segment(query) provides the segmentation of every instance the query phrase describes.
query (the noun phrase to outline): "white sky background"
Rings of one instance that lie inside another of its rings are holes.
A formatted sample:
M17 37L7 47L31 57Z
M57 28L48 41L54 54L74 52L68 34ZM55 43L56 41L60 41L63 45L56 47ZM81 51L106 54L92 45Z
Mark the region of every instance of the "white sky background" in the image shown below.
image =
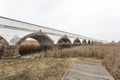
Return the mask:
M99 39L111 41L113 40L117 41L120 40L120 0L0 0L0 16L3 16L19 20L36 24L52 28L78 34L94 38Z

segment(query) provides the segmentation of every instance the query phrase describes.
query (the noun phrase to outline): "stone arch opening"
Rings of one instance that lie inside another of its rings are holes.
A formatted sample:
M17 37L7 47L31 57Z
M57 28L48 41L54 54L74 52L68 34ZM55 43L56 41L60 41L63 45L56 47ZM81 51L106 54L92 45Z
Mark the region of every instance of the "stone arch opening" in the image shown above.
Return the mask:
M88 44L91 44L92 43L89 39L88 42Z
M73 43L74 46L77 46L81 45L81 40L80 42L79 38L76 38Z
M27 38L26 40L22 42L19 46L19 54L24 55L31 54L29 53L33 54L33 53L42 51L41 48L41 44L36 40L32 38Z
M93 39L91 43L94 44L94 43Z
M82 44L85 44L83 45L87 44L87 42L85 38L82 42Z
M58 40L57 44L58 48L70 48L71 46L71 42L67 36L66 35L62 37Z
M31 33L31 34L29 34L23 37L22 39L21 39L17 42L17 45L19 45L20 46L22 44L22 42L24 42L26 39L31 38L37 41L36 42L38 42L40 46L40 50L42 50L42 51L44 50L45 51L51 48L51 47L53 47L53 45L54 44L51 38L44 34L44 33L41 33L41 32L40 33L38 32L38 33ZM33 46L31 46L32 48ZM19 48L19 50L21 49ZM39 46L38 46L39 47ZM39 48L38 48L39 49ZM20 51L19 52L20 52Z
M6 39L1 36L0 37L0 59L3 54L4 48L4 46L9 45L9 44Z

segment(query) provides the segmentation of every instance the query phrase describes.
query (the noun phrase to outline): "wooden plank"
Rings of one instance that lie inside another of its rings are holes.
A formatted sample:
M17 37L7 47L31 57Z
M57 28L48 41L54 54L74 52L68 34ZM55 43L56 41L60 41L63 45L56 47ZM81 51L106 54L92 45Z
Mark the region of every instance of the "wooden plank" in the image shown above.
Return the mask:
M61 79L64 80L114 80L114 79L105 68L103 65L97 63L87 62L79 61L77 61L73 63L65 74L63 78Z

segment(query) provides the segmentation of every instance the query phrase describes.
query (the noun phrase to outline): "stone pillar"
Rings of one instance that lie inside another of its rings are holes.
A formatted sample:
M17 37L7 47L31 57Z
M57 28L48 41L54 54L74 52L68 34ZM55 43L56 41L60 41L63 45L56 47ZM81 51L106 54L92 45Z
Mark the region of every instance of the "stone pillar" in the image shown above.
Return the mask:
M16 58L20 56L19 53L19 46L17 45L6 45L8 46L4 46L4 49L2 58Z

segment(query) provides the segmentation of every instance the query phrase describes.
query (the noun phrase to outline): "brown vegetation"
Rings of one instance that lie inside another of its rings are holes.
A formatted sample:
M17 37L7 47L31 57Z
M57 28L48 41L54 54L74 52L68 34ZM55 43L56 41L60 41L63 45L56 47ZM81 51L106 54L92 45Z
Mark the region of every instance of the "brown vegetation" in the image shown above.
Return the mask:
M19 48L19 53L22 55L33 53L42 51L41 50L41 47L39 43L36 41L24 41L26 42L22 42Z
M109 71L114 77L116 80L120 80L120 44L99 44L97 45L89 45L83 46L73 47L69 49L70 48L63 49L59 49L59 50L55 48L51 50L49 50L46 52L42 52L38 53L38 56L41 58L52 58L50 57L55 58L74 58L85 57L89 58L87 57L93 57L97 59L101 59L103 60L102 64L103 63Z
M58 59L50 58L46 58L42 59L33 59L35 60L27 59L23 60L17 59L10 59L0 60L0 80L60 80L64 74L65 72L72 62L76 60L77 59L71 58L72 59L68 58L70 59L63 58L65 59L56 58Z
M62 58L64 61L64 58L78 58L82 57L91 58L101 59L102 62L109 71L113 76L116 80L120 80L120 44L106 44L90 45L86 45L80 46L69 48L63 49L59 49L59 50L55 48L52 49L47 51L47 52L36 52L37 51L36 49L39 49L40 47L35 45L29 46L28 43L26 48L26 43L23 48L23 44L21 48L20 47L21 52L22 50L24 51L28 51L30 48L32 52L32 49L33 51L34 53L34 50L33 49L35 49L36 50L35 52L37 53L34 54L37 54L37 57L42 58L55 58L53 59L58 58ZM55 79L50 79L53 80Z

